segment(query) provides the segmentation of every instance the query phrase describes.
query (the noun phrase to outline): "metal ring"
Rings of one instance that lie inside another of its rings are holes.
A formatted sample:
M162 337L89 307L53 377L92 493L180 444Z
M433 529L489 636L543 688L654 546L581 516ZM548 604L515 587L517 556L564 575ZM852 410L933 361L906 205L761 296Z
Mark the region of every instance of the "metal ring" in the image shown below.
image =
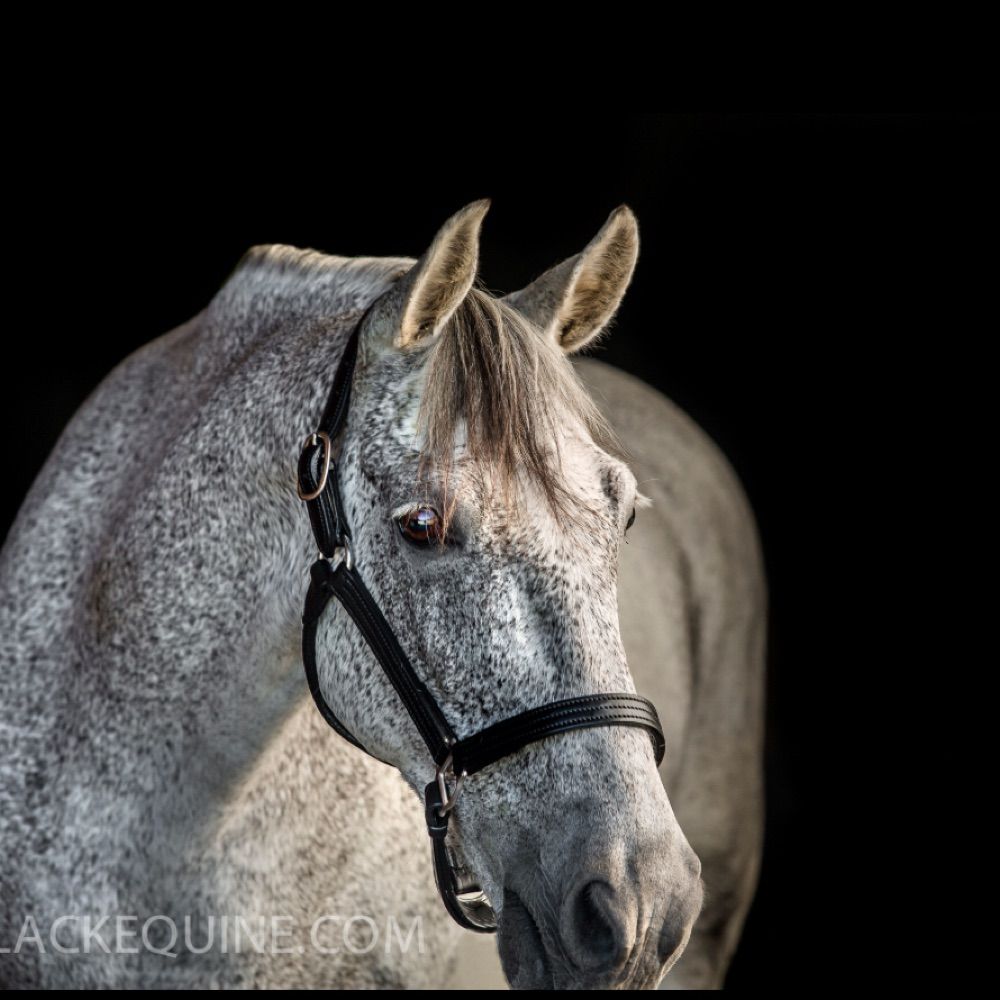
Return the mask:
M296 485L299 498L304 501L309 501L317 498L324 490L327 484L331 458L332 445L329 435L322 431L317 431L308 436L303 446L303 450L316 444L318 439L323 442L323 450L322 469L318 486L313 492L303 494L301 481Z
M453 758L450 753L444 762L436 770L436 778L441 796L442 804L437 811L439 816L443 817L449 814L455 806L462 784L463 779L467 776L467 771L463 770L457 778L454 792L449 796L445 775L452 767Z

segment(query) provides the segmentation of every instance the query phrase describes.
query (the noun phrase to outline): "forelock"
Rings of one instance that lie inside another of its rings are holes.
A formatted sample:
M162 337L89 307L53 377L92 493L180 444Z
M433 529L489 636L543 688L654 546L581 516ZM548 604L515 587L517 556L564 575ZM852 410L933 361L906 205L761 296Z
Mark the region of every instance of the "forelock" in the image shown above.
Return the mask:
M566 486L559 441L571 423L609 453L625 458L625 450L585 388L562 349L511 306L474 286L430 347L418 420L424 430L419 461L422 474L432 467L442 483L447 499L444 515L446 526L462 488L452 488L454 455L460 426L464 431L465 456L486 472L501 494L493 498L509 508L522 475L536 483L559 521L568 516L579 501Z

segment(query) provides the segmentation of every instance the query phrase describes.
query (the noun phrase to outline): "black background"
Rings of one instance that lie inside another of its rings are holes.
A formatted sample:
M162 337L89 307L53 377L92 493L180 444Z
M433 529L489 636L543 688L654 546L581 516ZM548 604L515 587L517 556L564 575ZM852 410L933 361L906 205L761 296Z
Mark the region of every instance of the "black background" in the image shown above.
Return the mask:
M996 116L907 115L724 115L602 116L451 126L440 136L418 121L333 121L328 137L166 136L124 143L114 130L93 135L56 169L43 147L25 151L23 183L12 193L28 224L19 244L26 277L7 291L30 306L12 331L2 404L7 456L2 515L8 525L60 430L87 393L123 355L200 311L250 244L280 242L342 254L419 254L448 215L479 196L494 200L484 225L481 276L493 291L511 291L586 244L616 205L627 201L638 215L642 243L638 270L601 357L647 380L688 411L722 447L746 486L764 542L771 596L767 840L760 887L727 985L798 983L803 973L829 975L848 942L872 929L871 906L884 907L891 770L870 723L888 679L878 657L883 548L898 524L897 486L915 438L928 450L943 446L923 386L949 387L951 347L962 305L994 277L995 253L969 254L970 242L994 245Z

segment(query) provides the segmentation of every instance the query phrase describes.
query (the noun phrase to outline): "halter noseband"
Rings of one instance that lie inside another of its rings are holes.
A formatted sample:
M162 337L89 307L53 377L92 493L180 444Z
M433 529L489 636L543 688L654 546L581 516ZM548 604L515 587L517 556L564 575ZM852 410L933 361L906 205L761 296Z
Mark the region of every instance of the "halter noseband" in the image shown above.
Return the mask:
M481 933L496 931L495 912L474 877L458 864L446 841L450 814L454 807L462 779L545 737L572 730L611 725L642 727L651 734L657 766L662 760L666 746L656 710L647 699L628 693L583 695L534 708L459 739L436 701L416 673L377 604L361 578L350 544L351 535L339 489L337 465L331 447L346 421L361 329L378 297L367 308L347 341L318 429L307 438L298 463L298 494L306 504L320 556L312 565L303 616L302 653L309 690L323 718L340 735L360 749L372 755L336 717L320 691L316 660L316 636L319 620L332 596L341 602L371 648L415 724L436 766L435 777L425 788L425 814L432 845L436 883L447 910L461 926ZM455 789L449 792L448 777L455 781Z

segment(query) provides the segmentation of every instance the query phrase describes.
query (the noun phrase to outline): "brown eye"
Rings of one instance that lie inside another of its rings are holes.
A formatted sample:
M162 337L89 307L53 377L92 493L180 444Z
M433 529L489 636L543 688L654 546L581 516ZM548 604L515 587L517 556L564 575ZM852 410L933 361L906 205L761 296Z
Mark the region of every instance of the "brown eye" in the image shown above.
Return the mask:
M634 507L629 518L626 525L626 533L630 527L631 528L635 520L636 514L635 508Z
M397 519L400 531L407 540L419 545L428 545L441 542L441 519L436 510L428 506L419 506L404 514Z

